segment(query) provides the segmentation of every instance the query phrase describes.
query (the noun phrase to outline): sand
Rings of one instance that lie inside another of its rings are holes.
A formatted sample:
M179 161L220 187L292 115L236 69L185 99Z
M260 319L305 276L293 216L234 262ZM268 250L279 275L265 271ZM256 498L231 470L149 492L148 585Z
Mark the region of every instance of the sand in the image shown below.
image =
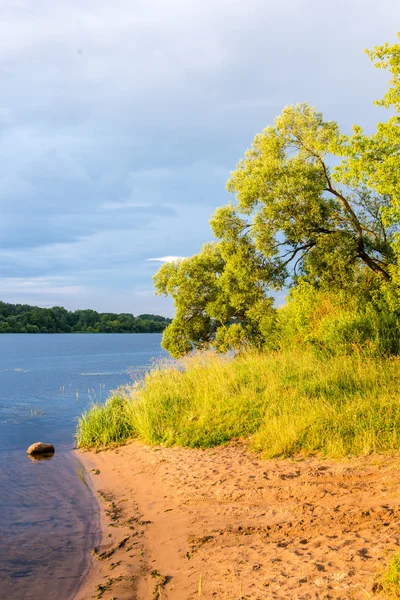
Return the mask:
M228 446L205 450L153 447L133 443L119 449L97 453L77 452L89 474L100 503L102 543L93 556L92 567L75 600L95 598L129 600L267 599L355 599L380 598L377 577L400 541L400 457L377 456L341 461L308 458L303 460L262 460L247 450L245 443L237 442Z

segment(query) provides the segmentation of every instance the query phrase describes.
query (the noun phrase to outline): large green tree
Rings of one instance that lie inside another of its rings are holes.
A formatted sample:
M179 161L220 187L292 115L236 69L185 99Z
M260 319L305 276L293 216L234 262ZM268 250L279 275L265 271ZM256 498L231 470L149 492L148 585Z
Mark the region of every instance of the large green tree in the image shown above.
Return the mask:
M350 289L362 281L370 280L372 286L390 285L398 270L396 246L400 206L398 184L400 136L398 115L378 125L376 133L368 138L358 126L350 137L342 135L336 122L328 121L314 108L304 103L284 108L273 124L255 136L253 143L232 173L226 188L235 195L235 202L218 209L211 220L211 227L217 241L206 245L196 256L161 267L154 280L157 294L171 294L176 306L175 320L165 331L163 345L176 357L196 347L212 344L223 350L248 342L262 344L268 339L274 317L269 290L294 285L301 277L317 288ZM384 45L369 53L378 66L388 68L393 75L388 92L381 103L399 112L400 102L399 75L400 71L399 46Z
M400 44L387 44L366 51L376 68L387 70L390 74L388 90L382 99L375 101L377 105L390 110L390 117L385 121L378 123L376 130L371 136L366 135L360 126L355 126L353 135L348 137L342 136L338 150L344 158L341 165L337 167L335 174L338 180L349 186L360 186L364 185L386 199L385 203L382 209L382 216L386 226L391 226L395 229L394 246L396 253L400 251L399 244L400 240L397 231L400 220ZM395 278L399 275L395 272Z

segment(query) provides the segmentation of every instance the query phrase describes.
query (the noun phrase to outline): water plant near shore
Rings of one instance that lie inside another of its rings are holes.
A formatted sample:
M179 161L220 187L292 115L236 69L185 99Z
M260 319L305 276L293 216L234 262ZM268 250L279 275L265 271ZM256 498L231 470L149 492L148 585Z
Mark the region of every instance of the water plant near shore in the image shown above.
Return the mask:
M326 456L337 457L400 449L400 399L398 393L400 381L399 358L373 359L360 354L345 356L317 356L312 351L298 349L276 352L246 352L234 358L208 353L197 353L167 367L150 371L141 383L113 394L104 405L96 404L79 419L76 436L80 448L96 448L122 444L132 437L150 444L178 445L192 447L208 447L224 443L239 437L248 437L252 448L267 457L319 452Z

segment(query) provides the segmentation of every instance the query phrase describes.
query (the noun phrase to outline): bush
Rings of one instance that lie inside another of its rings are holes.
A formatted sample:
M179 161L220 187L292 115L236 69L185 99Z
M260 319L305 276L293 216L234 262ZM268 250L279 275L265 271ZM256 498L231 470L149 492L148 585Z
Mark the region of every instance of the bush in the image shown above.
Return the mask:
M363 289L337 290L336 293L319 290L302 280L290 293L287 304L278 310L275 330L271 330L271 337L281 349L296 346L307 346L321 353L332 355L340 355L360 352L372 356L400 355L400 306L398 292L390 285L381 285L375 289L370 289L367 295Z

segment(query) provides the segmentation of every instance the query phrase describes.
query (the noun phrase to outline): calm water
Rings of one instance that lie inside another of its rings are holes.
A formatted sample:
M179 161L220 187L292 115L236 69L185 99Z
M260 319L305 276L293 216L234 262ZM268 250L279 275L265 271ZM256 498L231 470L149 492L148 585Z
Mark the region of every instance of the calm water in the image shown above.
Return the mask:
M133 376L140 376L151 366L152 360L165 355L160 346L161 335L157 334L94 334L55 334L47 335L1 334L0 340L0 600L35 600L39 598L65 600L72 598L88 565L88 550L96 544L96 504L86 481L82 467L72 453L76 419L94 400L103 401L111 390L130 381ZM30 459L26 453L27 446L36 441L50 442L56 446L56 453L51 460L37 461Z

